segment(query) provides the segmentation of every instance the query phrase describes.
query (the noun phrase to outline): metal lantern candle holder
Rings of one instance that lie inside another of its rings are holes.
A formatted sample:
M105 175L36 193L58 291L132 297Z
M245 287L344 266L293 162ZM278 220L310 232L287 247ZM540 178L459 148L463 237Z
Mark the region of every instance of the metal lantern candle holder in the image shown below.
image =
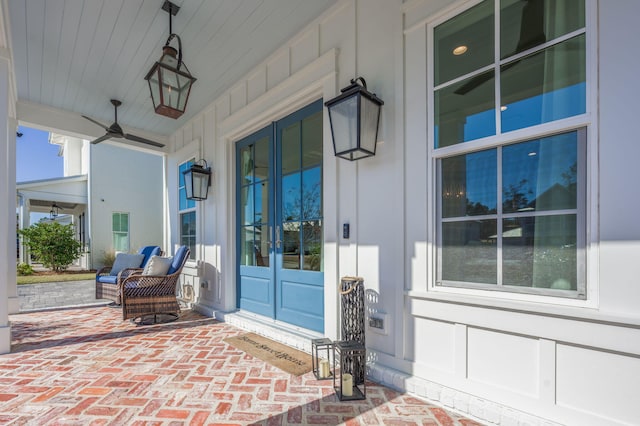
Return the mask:
M365 365L366 356L366 350L363 344L355 341L339 341L334 344L334 365L333 384L334 390L340 401L366 399L366 386L364 378L358 381L358 371L353 367Z
M183 172L186 194L187 199L199 201L207 199L208 193L208 189L211 185L211 170L204 158L195 163L187 170Z
M341 339L344 341L353 341L361 344L365 347L365 310L364 279L360 277L342 277L339 292L341 296ZM365 360L354 359L349 361L350 363L349 368L352 372L355 382L360 383L364 382L365 374Z
M359 77L351 80L351 85L342 89L340 95L326 102L334 145L334 155L351 161L375 155L381 106L385 103L374 94L368 91L364 78Z
M330 359L331 354L332 356L334 343L329 338L322 338L318 339L312 339L311 343L312 347L312 369L316 379L321 380L331 379L333 375Z

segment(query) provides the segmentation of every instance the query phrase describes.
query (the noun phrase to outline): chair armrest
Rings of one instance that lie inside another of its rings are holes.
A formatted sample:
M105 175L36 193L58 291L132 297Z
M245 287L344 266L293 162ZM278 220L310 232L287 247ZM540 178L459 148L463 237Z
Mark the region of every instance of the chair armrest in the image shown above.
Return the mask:
M112 268L111 266L105 266L101 268L96 272L96 277L100 276L101 275L110 275L110 272Z
M124 280L125 279L131 275L138 275L142 273L143 269L144 268L126 268L122 270L121 270L119 274L118 275L118 281Z

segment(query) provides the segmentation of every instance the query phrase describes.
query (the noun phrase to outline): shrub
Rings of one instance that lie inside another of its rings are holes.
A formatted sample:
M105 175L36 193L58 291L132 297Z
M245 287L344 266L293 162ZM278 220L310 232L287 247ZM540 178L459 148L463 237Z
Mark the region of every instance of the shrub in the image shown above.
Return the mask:
M36 261L41 262L44 266L52 269L57 272L65 269L82 254L82 244L75 239L73 225L62 225L56 222L39 222L27 228L19 231L25 240L25 244L29 247L31 253Z
M17 265L17 274L21 276L33 275L34 271L30 264L25 263L21 263Z
M102 262L103 266L112 266L115 261L116 254L114 250L109 250L111 251L104 251L102 258Z

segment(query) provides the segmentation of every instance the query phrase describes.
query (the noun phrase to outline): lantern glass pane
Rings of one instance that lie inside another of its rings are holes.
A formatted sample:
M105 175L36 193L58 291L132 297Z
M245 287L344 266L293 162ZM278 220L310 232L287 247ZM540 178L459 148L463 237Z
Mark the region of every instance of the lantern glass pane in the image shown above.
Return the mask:
M193 191L195 198L201 199L205 199L207 198L209 176L210 175L198 172L193 172Z
M333 137L336 155L351 150L356 149L358 144L357 124L358 110L358 95L345 99L341 102L333 105L329 108L330 119L333 133Z
M377 103L365 97L361 97L361 110L360 112L361 116L360 139L360 148L370 152L370 153L375 154L377 135L380 107Z
M166 69L162 69L161 73L162 83L163 104L171 107L177 109L176 105L177 106L180 95L178 86L177 75L176 73Z
M193 187L192 183L193 179L193 174L191 170L189 170L184 173L184 179L186 194L186 198L189 199L193 198Z
M160 94L159 73L160 68L156 67L155 71L151 74L148 81L151 94L154 108L158 106L161 102Z

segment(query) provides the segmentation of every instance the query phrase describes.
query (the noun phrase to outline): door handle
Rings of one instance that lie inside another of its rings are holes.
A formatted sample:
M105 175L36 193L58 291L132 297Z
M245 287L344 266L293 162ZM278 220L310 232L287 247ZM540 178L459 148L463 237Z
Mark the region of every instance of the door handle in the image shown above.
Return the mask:
M280 226L278 225L276 225L276 239L275 244L276 242L276 248L280 248L281 244L280 233Z
M267 242L269 246L270 250L273 246L272 237L273 231L273 227L271 226L269 226L269 229Z

